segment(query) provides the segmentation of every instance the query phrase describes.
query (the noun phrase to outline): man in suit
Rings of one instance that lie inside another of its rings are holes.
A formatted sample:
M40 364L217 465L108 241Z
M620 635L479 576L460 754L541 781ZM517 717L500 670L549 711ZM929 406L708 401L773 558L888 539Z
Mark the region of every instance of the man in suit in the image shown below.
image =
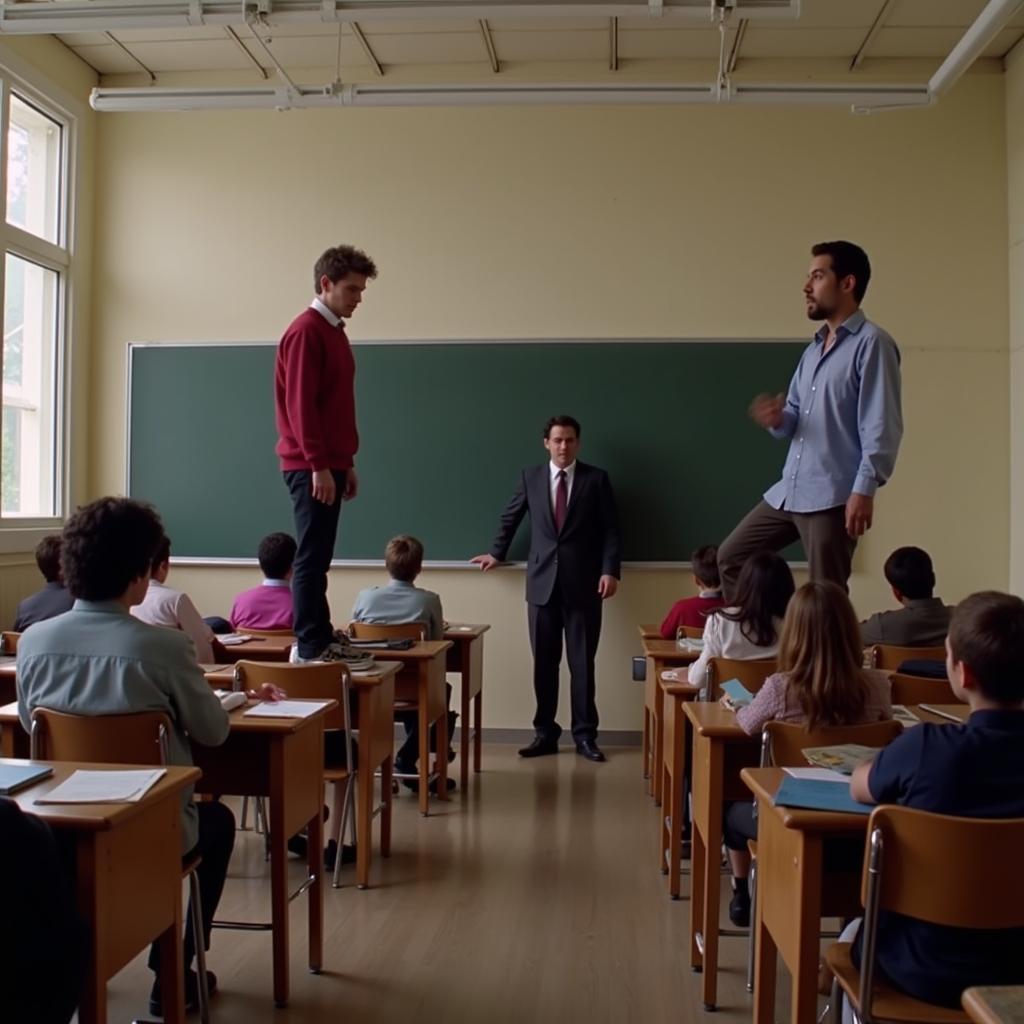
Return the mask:
M537 710L534 719L535 739L518 753L525 758L556 753L561 729L556 720L563 633L571 679L572 732L578 754L596 763L606 759L596 743L598 716L595 700L595 658L600 632L603 600L616 594L620 572L618 521L613 493L606 471L577 461L580 439L580 423L569 415L550 418L544 429L544 446L550 457L549 463L524 470L513 498L504 511L490 552L471 559L486 572L503 562L522 518L529 512L531 535L526 584L530 638L534 659L534 686Z

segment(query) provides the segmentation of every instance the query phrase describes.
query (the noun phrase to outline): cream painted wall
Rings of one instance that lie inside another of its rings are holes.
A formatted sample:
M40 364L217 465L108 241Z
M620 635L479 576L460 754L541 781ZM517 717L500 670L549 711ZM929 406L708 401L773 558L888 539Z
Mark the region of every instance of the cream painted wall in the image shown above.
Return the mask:
M904 353L907 436L894 480L878 499L877 524L859 550L851 592L864 614L887 601L880 563L896 544L921 542L935 554L942 595L951 601L980 586L1007 586L1008 488L1006 185L1004 86L1000 75L972 75L934 109L857 118L832 110L748 108L498 108L106 115L100 119L89 465L91 495L124 488L124 348L129 341L273 339L308 299L311 262L324 247L345 239L365 246L382 268L350 330L357 338L774 337L807 334L799 292L812 241L850 236L866 246L876 269L865 310L894 333ZM449 617L489 620L487 726L528 727L532 712L521 573L510 570L486 578L460 571L427 573L423 584L443 593ZM638 621L656 619L689 585L682 572L627 572L622 590L608 607L599 667L599 700L606 729L639 728L640 691L627 681ZM180 569L174 575L206 612L220 610L252 577L234 570ZM358 587L380 578L361 569L332 572L331 596L340 621ZM487 432L467 423L467 458L477 457ZM680 382L680 401L694 401L692 382ZM771 480L750 480L751 503Z
M1015 593L1024 593L1024 45L1018 44L1005 61L1008 191L1008 237L1010 381L1010 478L1011 490L1010 513L1011 518L1010 587Z

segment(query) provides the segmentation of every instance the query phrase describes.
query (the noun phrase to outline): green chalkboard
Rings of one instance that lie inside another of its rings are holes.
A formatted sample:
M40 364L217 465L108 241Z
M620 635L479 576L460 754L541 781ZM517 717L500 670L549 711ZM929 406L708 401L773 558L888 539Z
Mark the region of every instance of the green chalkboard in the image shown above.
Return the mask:
M344 507L336 553L341 560L380 559L389 536L408 531L423 539L428 561L461 561L487 549L521 467L547 460L541 441L542 424L553 413L570 413L583 423L581 458L609 471L620 509L625 561L686 561L697 544L719 541L779 475L786 449L752 424L745 411L755 392L785 390L805 343L778 341L720 342L554 342L388 343L356 344L360 495ZM292 530L291 507L273 451L275 440L272 393L275 347L271 344L132 345L130 363L129 494L153 502L162 514L178 557L253 558L259 538L271 530ZM526 530L522 530L510 557L524 557Z

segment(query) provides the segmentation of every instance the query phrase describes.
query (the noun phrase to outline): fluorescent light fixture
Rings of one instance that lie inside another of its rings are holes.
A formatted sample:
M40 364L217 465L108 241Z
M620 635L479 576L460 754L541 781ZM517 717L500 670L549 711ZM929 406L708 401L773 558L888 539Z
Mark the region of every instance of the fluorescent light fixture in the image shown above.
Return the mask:
M319 24L397 20L557 18L623 18L646 14L664 21L710 21L719 8L734 17L752 20L795 20L800 14L800 0L641 0L610 2L595 0L556 3L473 0L356 0L347 3L336 0L32 0L0 0L0 34L41 34L214 25L243 26L257 15L269 25L302 23Z
M872 106L923 106L930 103L926 86L866 86L791 84L734 84L727 90L719 90L714 83L676 84L545 84L497 83L484 85L418 85L357 84L291 88L280 86L209 88L95 88L89 99L94 110L108 112L177 111L212 109L294 109L324 107L377 107L578 104L750 104Z

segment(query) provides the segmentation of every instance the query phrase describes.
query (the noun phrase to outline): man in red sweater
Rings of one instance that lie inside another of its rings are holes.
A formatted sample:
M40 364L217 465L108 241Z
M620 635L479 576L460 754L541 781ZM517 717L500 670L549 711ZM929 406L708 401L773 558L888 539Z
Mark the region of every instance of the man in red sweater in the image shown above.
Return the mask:
M297 543L292 582L296 644L292 651L292 661L348 660L346 647L333 632L327 598L327 575L333 554L341 502L355 497L359 488L353 460L358 448L354 388L355 363L343 322L359 305L369 279L376 278L376 266L366 254L351 246L344 245L326 250L314 267L315 299L285 330L278 347L275 371L275 414L279 439L275 448L293 503Z

